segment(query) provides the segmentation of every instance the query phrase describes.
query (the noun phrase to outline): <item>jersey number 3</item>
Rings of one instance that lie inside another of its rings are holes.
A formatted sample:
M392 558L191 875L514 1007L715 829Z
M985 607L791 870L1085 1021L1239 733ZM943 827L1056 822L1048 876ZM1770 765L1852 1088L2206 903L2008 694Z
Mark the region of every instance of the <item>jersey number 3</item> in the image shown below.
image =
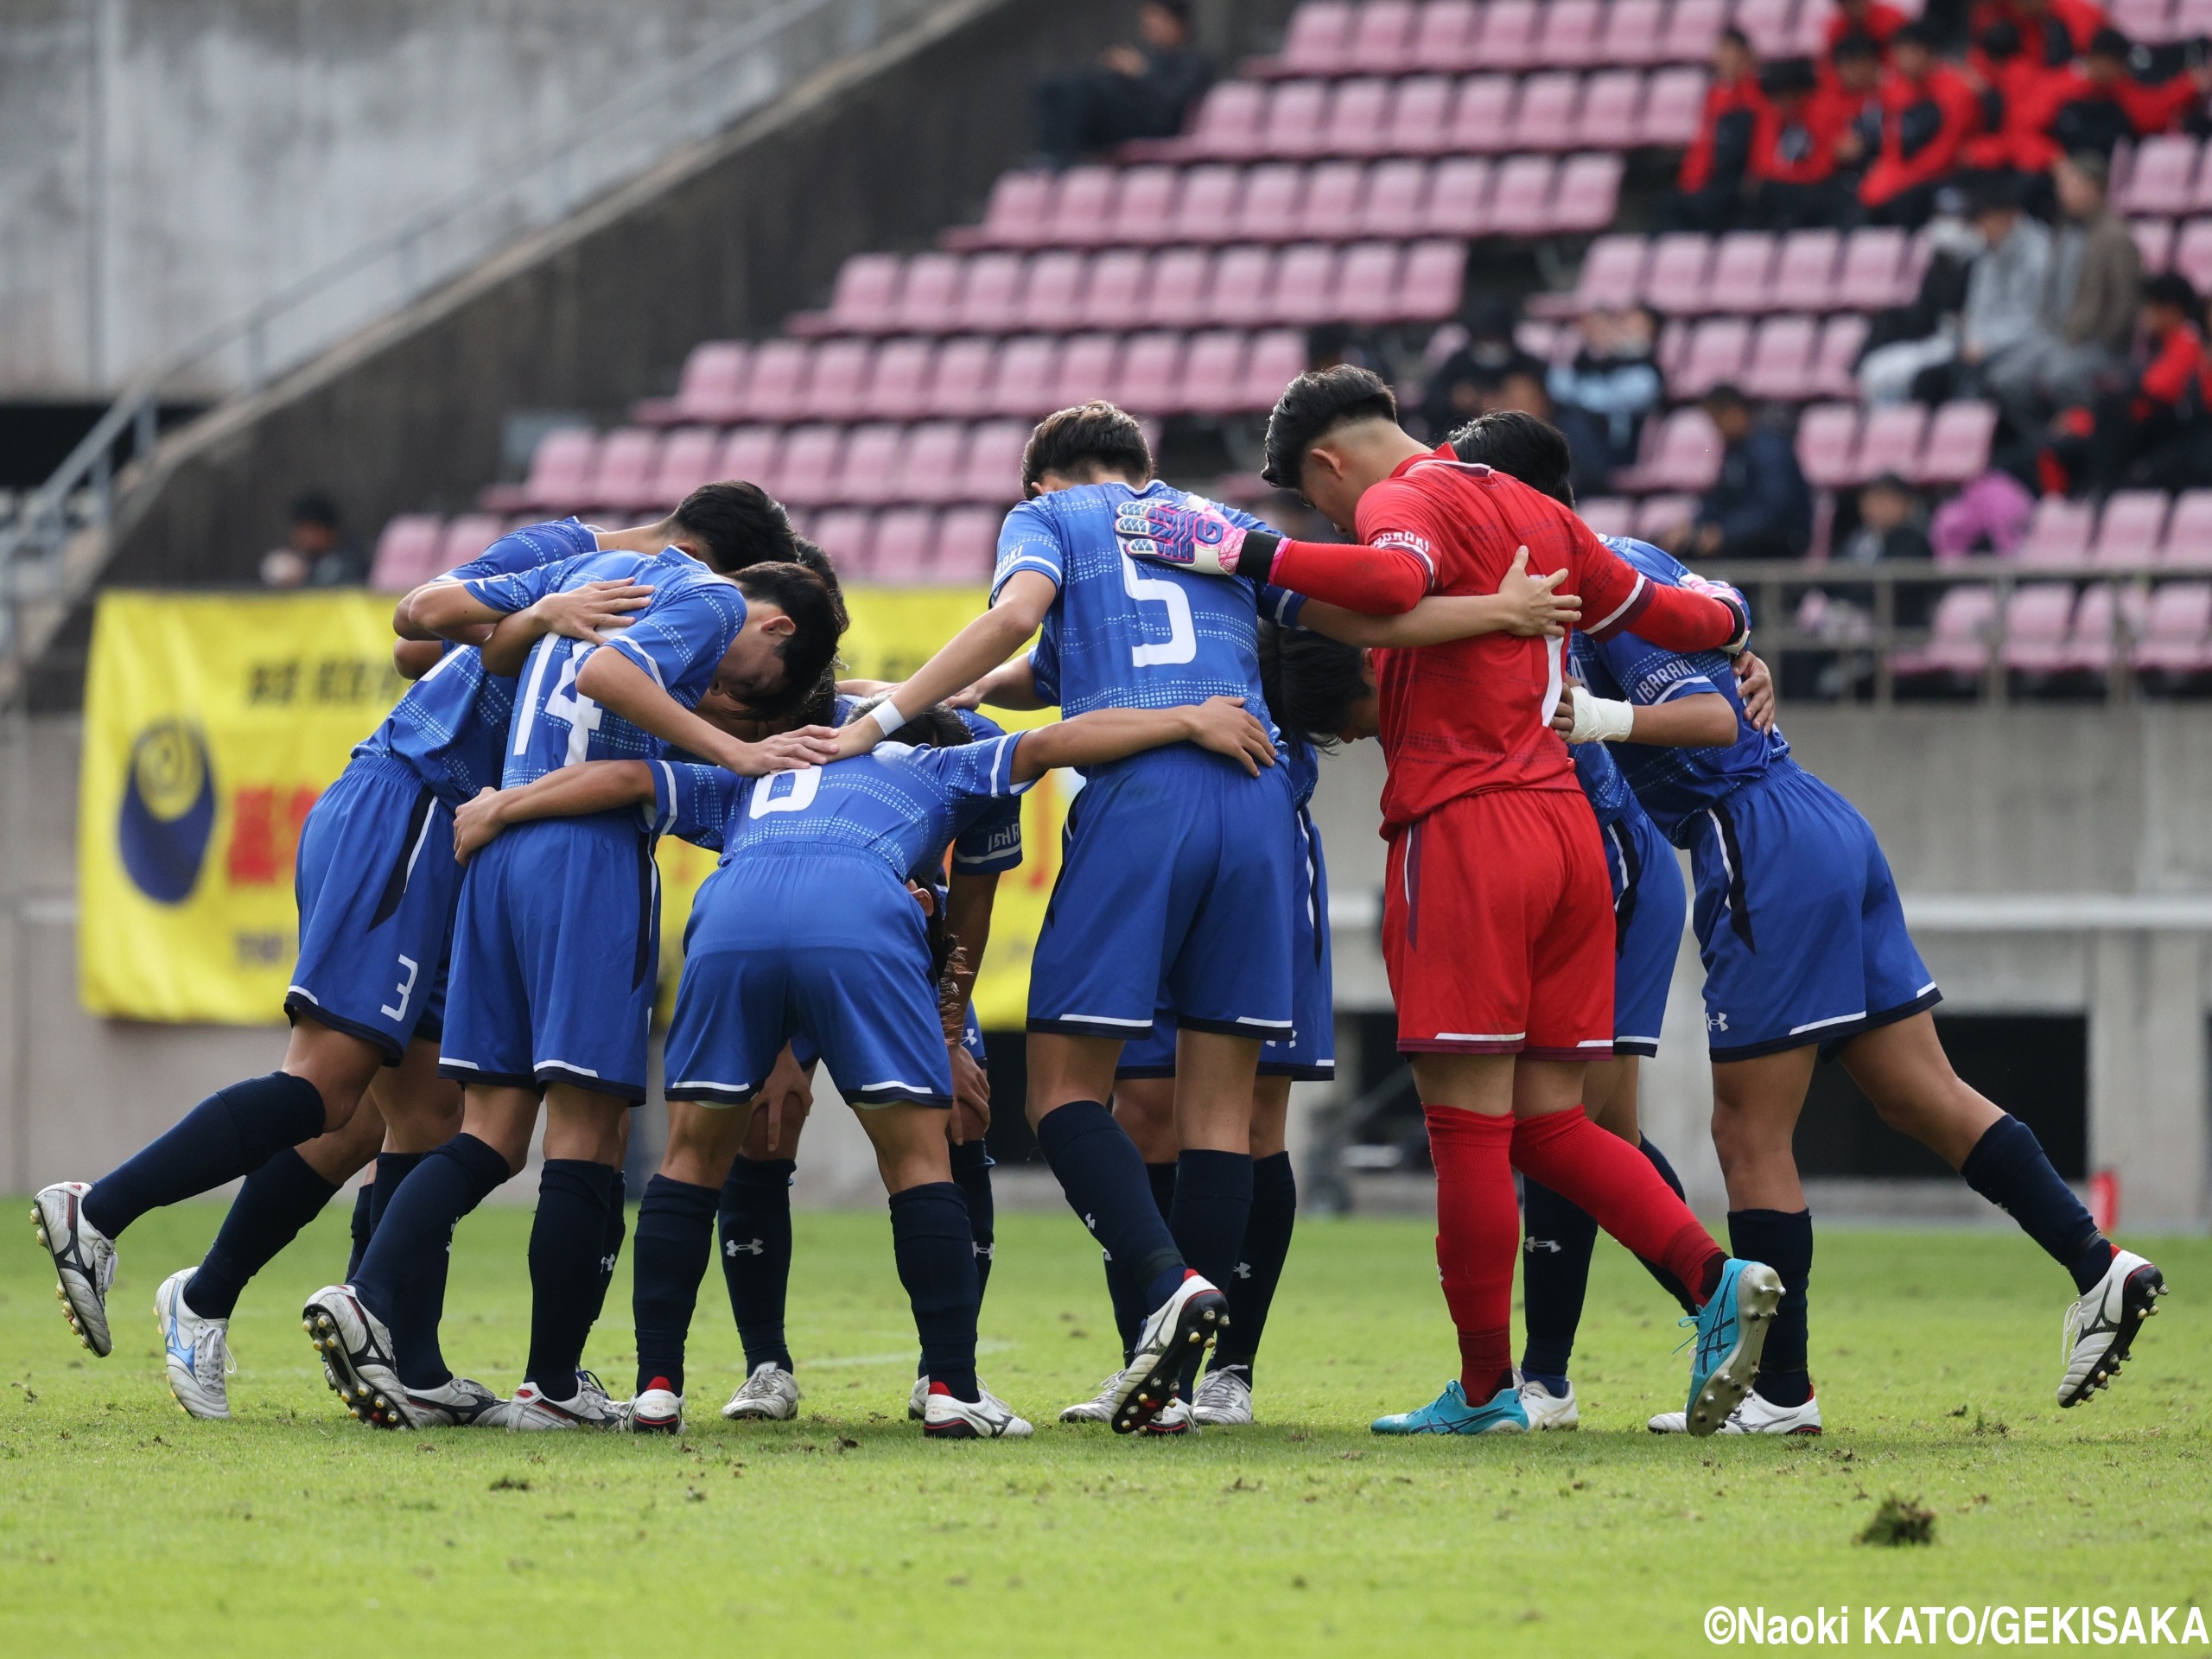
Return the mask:
M1157 603L1165 606L1170 637L1166 641L1133 645L1131 652L1133 666L1140 668L1192 662L1197 653L1195 628L1188 596L1179 585L1167 580L1140 576L1135 562L1124 553L1122 561L1126 594L1141 604Z

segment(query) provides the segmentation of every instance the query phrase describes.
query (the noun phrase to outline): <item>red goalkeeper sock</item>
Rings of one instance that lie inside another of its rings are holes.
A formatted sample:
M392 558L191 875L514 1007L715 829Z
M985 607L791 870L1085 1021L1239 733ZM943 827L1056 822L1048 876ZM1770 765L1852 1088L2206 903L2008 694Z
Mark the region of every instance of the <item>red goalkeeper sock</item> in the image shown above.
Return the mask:
M1511 1163L1526 1175L1580 1207L1632 1253L1665 1268L1703 1304L1717 1282L1726 1255L1637 1147L1589 1122L1580 1106L1567 1112L1515 1122L1511 1141Z
M1510 1303L1520 1228L1510 1157L1515 1129L1510 1116L1486 1116L1455 1108L1430 1105L1423 1107L1437 1178L1438 1231L1436 1247L1445 1297L1458 1333L1462 1361L1461 1384L1469 1402L1478 1406L1511 1382Z

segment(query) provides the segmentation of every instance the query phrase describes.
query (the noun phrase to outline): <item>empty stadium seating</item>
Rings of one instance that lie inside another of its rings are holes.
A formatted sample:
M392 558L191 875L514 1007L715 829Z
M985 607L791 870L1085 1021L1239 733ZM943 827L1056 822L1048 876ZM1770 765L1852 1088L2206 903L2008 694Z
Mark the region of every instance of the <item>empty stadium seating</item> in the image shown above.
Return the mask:
M1248 76L1332 78L1459 72L1480 67L1514 71L1606 65L1640 67L1705 62L1731 15L1727 0L1371 0L1360 5L1311 0L1294 13L1280 54L1246 64ZM1830 11L1825 0L1743 0L1734 16L1770 54L1816 50Z

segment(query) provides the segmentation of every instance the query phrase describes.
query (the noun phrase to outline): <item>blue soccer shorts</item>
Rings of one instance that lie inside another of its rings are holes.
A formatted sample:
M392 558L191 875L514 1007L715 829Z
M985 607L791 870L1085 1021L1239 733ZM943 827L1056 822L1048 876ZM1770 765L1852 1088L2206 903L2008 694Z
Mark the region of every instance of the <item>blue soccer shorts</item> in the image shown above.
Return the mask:
M666 1097L734 1108L751 1102L785 1043L803 1035L817 1050L844 1099L863 1108L902 1102L941 1108L951 1104L950 1067L923 912L888 865L871 854L811 846L752 853L721 866L700 888L686 933L684 964L666 1043Z
M1674 848L1640 810L1601 828L1614 897L1616 954L1613 1052L1617 1057L1656 1055L1688 912L1688 896Z
M561 1083L642 1103L646 1093L648 1029L658 959L658 873L635 812L527 822L510 829L475 855L463 881L456 924L440 1068L442 1075L467 1083L535 1089Z
M357 756L315 803L302 826L295 868L300 950L283 1007L294 1021L302 1015L370 1042L394 1065L416 1034L438 1035L439 992L461 873L453 856L453 814L413 768L385 754Z
M1846 799L1793 763L1785 761L1704 813L1691 849L1696 890L1694 924L1707 974L1705 993L1710 1054L1715 1063L1746 1059L1816 1044L1829 1054L1864 1031L1901 1020L1936 1004L1941 994L1909 936L1893 877L1869 824Z
M1291 1037L1294 1030L1289 894L1299 877L1294 817L1281 766L1251 778L1231 761L1192 747L1159 749L1098 772L1074 799L1065 839L1063 864L1033 957L1027 1029L1033 1032L1131 1039L1149 1034L1162 994L1184 1027L1261 1039Z

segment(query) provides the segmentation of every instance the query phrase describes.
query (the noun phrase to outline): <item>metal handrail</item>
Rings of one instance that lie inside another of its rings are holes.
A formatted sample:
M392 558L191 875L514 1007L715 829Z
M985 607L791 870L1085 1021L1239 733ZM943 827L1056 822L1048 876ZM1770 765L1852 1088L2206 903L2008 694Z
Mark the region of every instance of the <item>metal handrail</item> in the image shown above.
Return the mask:
M84 439L0 531L0 686L6 684L23 645L19 613L26 598L69 600L61 558L73 536L105 528L118 517L120 494L140 483L156 444L162 397L192 372L241 348L245 357L238 389L251 395L355 328L400 308L479 263L516 236L555 222L654 162L767 104L804 70L840 53L864 50L932 0L782 0L690 54L669 69L608 100L445 200L334 259L179 347L133 377ZM354 315L279 355L270 351L278 324L389 260L394 279ZM766 66L757 74L727 73L738 60L766 58L797 28L835 12L843 15L830 50L805 66ZM473 220L486 228L434 267L425 255L432 235ZM608 143L649 116L660 124L647 150ZM128 458L119 473L113 457L128 439ZM79 581L87 582L103 561L92 559ZM607 152L594 166L594 147Z

